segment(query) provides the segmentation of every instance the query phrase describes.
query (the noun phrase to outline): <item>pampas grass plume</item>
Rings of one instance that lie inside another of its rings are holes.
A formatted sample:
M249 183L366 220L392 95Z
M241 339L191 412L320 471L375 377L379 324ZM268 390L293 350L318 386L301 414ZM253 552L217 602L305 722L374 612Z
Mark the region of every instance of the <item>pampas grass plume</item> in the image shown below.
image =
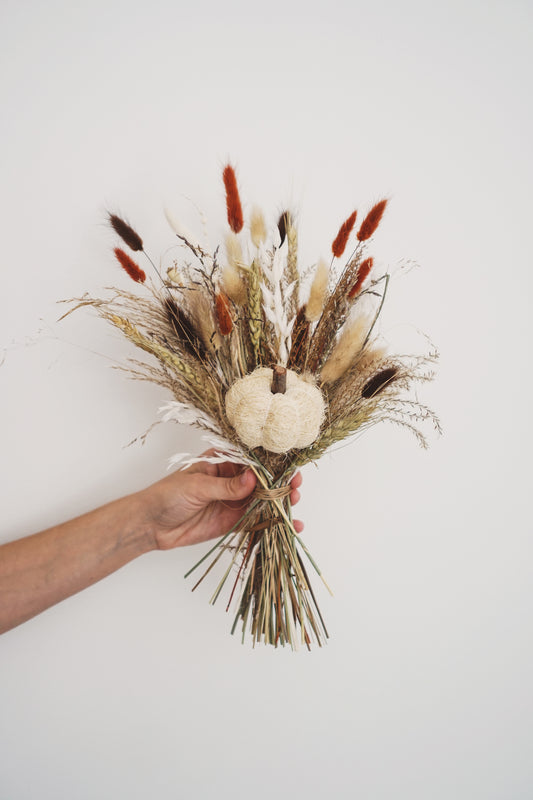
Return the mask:
M122 267L135 282L144 283L146 279L146 274L133 260L129 255L119 248L115 248L114 251L116 257Z
M227 216L230 227L234 233L239 233L243 227L243 213L234 168L228 164L223 171L223 178L226 194Z
M239 267L244 265L242 262L242 253L239 241L234 234L230 234L226 240L226 248L228 263L223 269L222 278L222 283L227 294L236 305L242 306L246 301L247 297L246 286L239 272Z
M325 383L332 383L342 376L353 361L364 345L365 340L372 323L372 318L365 314L357 316L354 320L348 322L345 326L331 354L327 360L321 372L321 381Z
M197 237L192 234L180 221L169 208L165 207L164 212L166 218L169 225L178 237L184 240L194 248L199 249L200 245Z
M354 211L342 224L335 239L332 244L332 250L333 254L336 258L340 258L344 252L350 235L354 227L357 215L357 211Z
M250 222L250 234L253 244L258 247L265 242L267 235L266 225L263 213L258 207L254 207Z
M235 233L231 232L226 235L225 244L226 253L228 264L231 265L234 269L243 268L245 265L243 259L242 247L239 239Z
M309 299L306 308L306 319L310 322L314 322L318 320L322 313L329 280L329 270L325 261L321 259L317 266L310 291Z

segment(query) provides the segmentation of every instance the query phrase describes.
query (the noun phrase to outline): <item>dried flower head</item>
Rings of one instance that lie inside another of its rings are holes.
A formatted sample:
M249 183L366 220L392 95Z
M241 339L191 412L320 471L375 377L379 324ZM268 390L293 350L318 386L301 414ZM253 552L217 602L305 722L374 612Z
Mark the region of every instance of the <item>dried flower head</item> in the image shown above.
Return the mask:
M329 270L325 261L321 259L318 264L315 273L311 287L309 299L306 306L306 310L305 314L306 318L309 322L316 322L320 317L324 307L324 303L328 286L329 278Z
M225 336L232 332L233 324L231 314L230 301L226 294L222 292L217 292L215 299L215 306L217 323L221 335Z
M398 373L398 367L388 367L379 372L367 381L361 392L362 398L369 399L374 397L381 392L394 380Z
M360 264L356 274L356 281L348 293L348 297L351 299L355 297L360 293L361 289L373 266L373 258L369 257Z
M110 224L115 231L130 248L134 251L143 251L143 242L141 238L133 228L121 218L114 214L108 214L108 220Z
M375 204L365 217L357 234L358 241L364 241L368 239L373 235L379 224L383 215L386 206L388 201L384 199Z
M200 249L200 244L197 237L184 226L171 209L165 206L164 210L165 216L169 225L179 238L183 240L193 247L193 248Z
M119 248L115 248L114 251L116 257L122 267L135 282L144 283L146 279L146 274L133 260L129 255Z
M258 207L254 207L251 217L250 224L250 235L253 243L257 248L266 241L267 233L266 225L263 213Z
M235 233L239 233L243 227L243 213L234 168L228 164L223 171L223 178L226 194L227 217L231 230Z
M282 246L286 238L288 229L292 226L292 217L289 211L285 209L281 214L278 220L278 229L280 237L280 246Z
M332 250L333 254L336 258L340 258L344 252L350 235L354 227L357 215L357 211L354 211L342 224L335 239L332 244Z
M324 366L321 373L321 380L325 383L332 383L342 376L353 361L364 345L367 335L372 323L372 317L366 315L360 315L346 323L338 340Z
M175 266L167 268L167 276L168 280L174 283L179 284L181 280L180 270Z

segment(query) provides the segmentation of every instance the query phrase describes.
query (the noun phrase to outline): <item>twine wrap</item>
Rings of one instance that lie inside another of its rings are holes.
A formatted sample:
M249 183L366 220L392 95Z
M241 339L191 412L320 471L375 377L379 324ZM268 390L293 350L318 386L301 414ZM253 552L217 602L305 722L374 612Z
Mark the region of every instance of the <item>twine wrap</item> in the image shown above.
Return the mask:
M284 498L290 495L291 491L291 485L287 484L283 486L272 488L266 488L261 486L257 486L253 493L253 496L261 500L269 501L273 501Z

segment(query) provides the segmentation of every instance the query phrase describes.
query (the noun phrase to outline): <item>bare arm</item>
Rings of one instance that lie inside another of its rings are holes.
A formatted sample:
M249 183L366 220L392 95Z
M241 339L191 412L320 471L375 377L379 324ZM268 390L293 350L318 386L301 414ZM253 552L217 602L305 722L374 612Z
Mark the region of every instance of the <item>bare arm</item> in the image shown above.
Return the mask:
M31 536L0 546L0 634L11 629L53 605L98 581L144 553L157 549L167 549L196 543L222 535L230 529L241 517L256 480L251 471L235 475L235 467L229 464L213 465L202 463L182 472L176 472L145 490L117 500L80 517ZM298 474L293 480L291 500L297 503L301 478ZM303 527L301 523L294 523L299 531Z

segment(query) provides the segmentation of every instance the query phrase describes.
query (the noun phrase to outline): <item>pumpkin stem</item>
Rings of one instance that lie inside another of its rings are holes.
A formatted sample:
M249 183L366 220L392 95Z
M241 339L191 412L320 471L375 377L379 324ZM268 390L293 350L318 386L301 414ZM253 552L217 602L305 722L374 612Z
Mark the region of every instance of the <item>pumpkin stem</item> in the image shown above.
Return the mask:
M281 366L275 366L273 369L273 378L271 386L271 392L275 394L276 393L286 393L287 372L286 368Z

